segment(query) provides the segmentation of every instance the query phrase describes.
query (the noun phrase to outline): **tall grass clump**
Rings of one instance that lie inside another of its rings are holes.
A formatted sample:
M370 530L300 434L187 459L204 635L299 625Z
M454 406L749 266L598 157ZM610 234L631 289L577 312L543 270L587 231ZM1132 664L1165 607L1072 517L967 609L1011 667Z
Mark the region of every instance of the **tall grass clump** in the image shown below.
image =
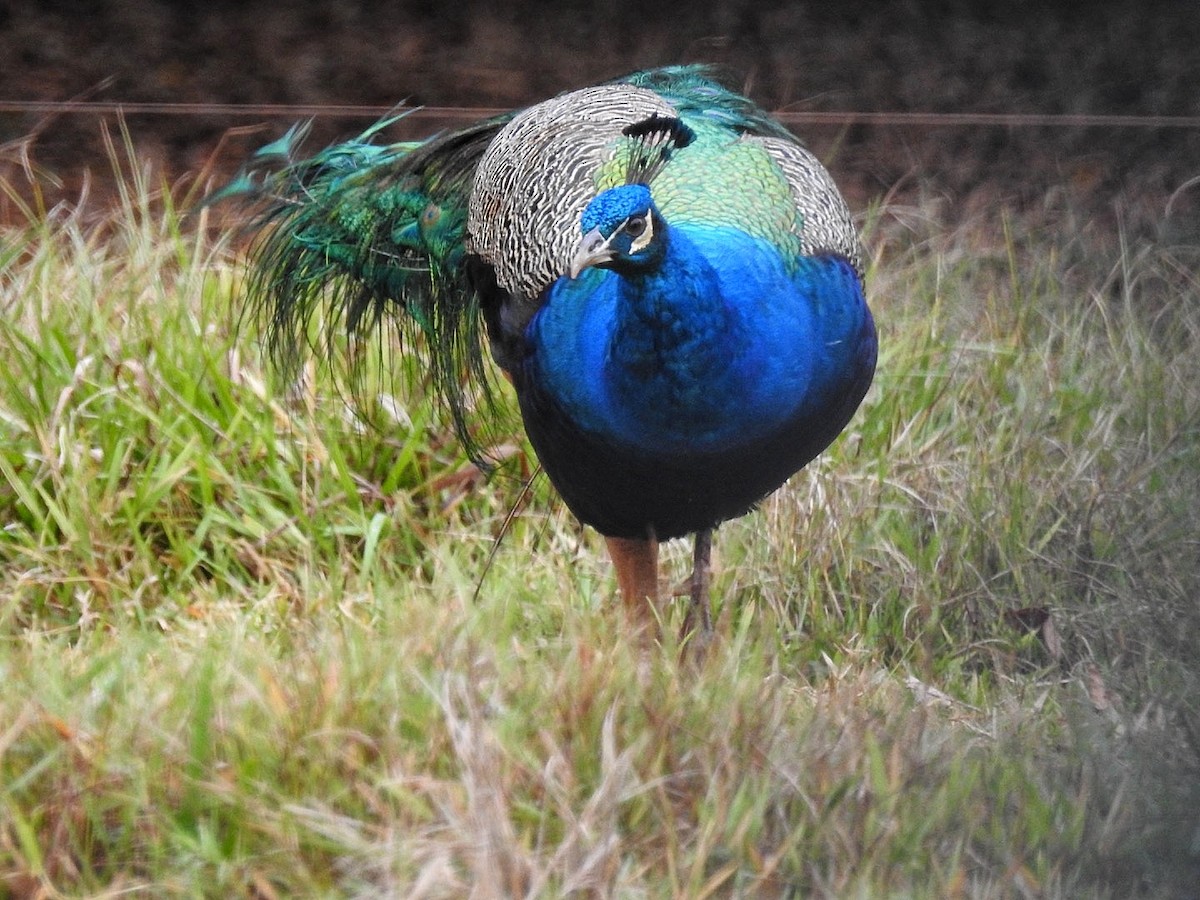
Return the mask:
M757 512L720 529L716 575L720 637L702 660L629 637L597 538L576 526L540 480L527 499L520 486L534 467L518 432L510 436L508 471L486 481L464 462L416 387L373 402L392 416L365 428L327 373L313 369L300 384L274 386L239 315L239 263L194 201L179 204L133 162L113 208L25 206L25 220L0 234L0 679L0 891L12 896L428 897L1188 897L1200 862L1200 669L1191 645L1199 632L1200 298L1195 248L1130 237L1111 248L1026 226L1018 216L946 228L929 209L879 209L870 216L871 290L883 347L877 383L845 437ZM667 549L682 576L687 549Z

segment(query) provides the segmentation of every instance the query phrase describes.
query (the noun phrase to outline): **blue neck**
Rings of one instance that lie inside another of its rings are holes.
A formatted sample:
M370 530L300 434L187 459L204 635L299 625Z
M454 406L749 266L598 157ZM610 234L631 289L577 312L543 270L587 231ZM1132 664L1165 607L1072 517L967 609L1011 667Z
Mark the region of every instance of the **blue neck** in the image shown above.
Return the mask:
M614 401L644 420L643 425L653 430L666 429L675 434L691 434L705 429L707 421L720 421L727 404L711 390L711 385L720 380L740 348L736 314L725 301L716 271L688 237L677 229L659 238L666 243L664 254L653 268L622 271L616 281L615 325L611 337L605 370Z
M577 427L617 447L674 458L730 451L812 416L817 424L844 379L858 371L870 324L860 284L850 265L837 257L789 258L769 243L729 227L684 224L671 227L662 260L654 266L626 263L615 270L589 269L576 279L561 278L550 288L524 334L528 344L520 378L532 394L547 398L555 408Z

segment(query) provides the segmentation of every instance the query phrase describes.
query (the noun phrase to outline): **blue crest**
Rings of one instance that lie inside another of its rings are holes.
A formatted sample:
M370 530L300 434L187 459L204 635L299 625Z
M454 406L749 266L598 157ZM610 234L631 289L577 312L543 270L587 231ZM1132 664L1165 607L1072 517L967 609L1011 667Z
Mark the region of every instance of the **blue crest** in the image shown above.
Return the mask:
M642 184L624 185L603 191L590 202L581 217L581 231L586 234L597 227L605 237L609 237L618 226L632 215L649 212L652 202L649 188Z

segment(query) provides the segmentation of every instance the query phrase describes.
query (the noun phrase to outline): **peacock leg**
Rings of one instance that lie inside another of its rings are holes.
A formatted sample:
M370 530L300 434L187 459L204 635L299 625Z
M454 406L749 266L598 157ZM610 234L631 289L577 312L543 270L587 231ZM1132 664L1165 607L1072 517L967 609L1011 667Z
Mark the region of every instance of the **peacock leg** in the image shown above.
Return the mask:
M709 589L711 578L710 562L711 558L712 528L697 531L694 540L693 570L691 577L691 592L690 607L685 618L684 629L685 634L695 629L698 624L702 635L709 635L712 631Z
M654 622L658 599L658 543L654 536L642 539L634 538L606 537L607 546L615 568L620 592L625 606L632 620L642 623Z

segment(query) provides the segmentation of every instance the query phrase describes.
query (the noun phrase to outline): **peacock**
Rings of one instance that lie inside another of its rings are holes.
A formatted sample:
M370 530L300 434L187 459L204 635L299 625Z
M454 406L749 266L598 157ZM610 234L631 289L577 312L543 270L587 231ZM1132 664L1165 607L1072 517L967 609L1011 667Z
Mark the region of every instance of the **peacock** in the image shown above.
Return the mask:
M701 66L654 69L562 94L527 108L421 141L389 144L379 138L395 115L307 159L298 153L306 128L296 127L258 152L220 195L255 200L247 308L260 318L269 356L292 372L310 350L329 353L335 331L359 341L384 326L400 329L404 348L422 347L420 370L434 387L456 435L475 459L482 453L478 427L498 389L486 353L512 385L526 434L541 466L571 513L605 537L622 598L635 624L659 621L659 542L695 535L689 622L709 631L709 558L713 528L752 509L830 444L848 424L873 379L877 353L876 329L865 298L863 252L847 204L822 164L785 127Z

